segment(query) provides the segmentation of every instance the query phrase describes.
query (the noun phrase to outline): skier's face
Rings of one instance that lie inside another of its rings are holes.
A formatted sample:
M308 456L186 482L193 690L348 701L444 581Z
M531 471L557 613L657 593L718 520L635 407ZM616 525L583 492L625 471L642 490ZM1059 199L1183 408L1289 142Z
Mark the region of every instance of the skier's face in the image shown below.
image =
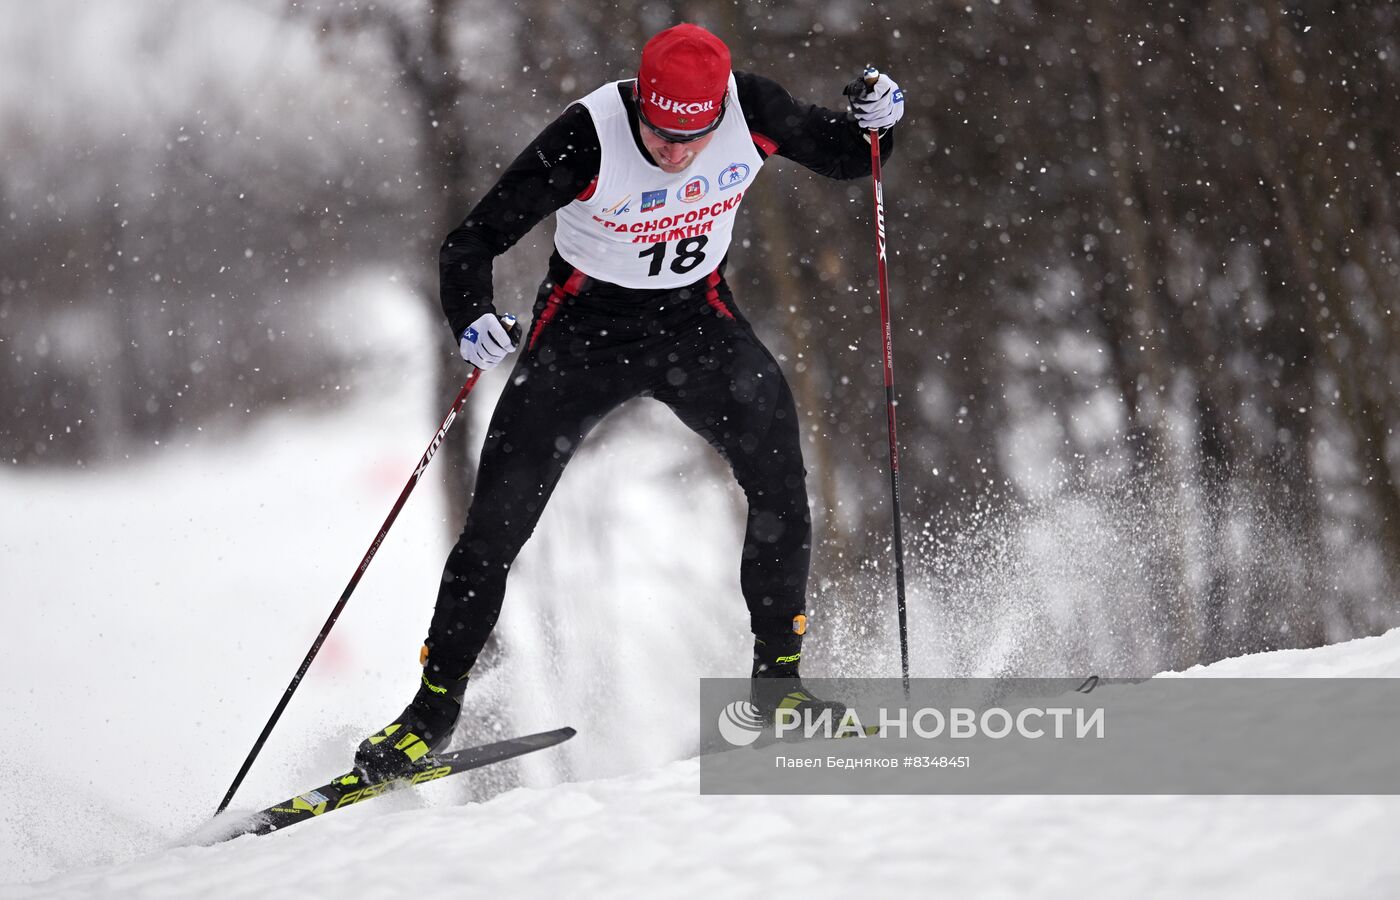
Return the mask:
M714 131L695 140L683 143L670 142L653 131L646 124L641 124L639 130L643 144L662 171L672 175L684 171L715 137Z

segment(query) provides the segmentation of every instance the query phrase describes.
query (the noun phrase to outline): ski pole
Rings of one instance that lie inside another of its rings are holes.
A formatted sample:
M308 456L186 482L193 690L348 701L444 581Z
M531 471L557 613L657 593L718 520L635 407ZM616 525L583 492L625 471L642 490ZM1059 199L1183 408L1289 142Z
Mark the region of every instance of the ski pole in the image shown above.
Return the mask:
M886 257L885 228L879 138L878 129L871 128L868 133L870 146L876 229L876 256L882 332L882 346L887 414L893 518L893 534L897 598L897 608L903 687L907 699L910 689L909 661L899 482L899 467L896 422L896 402L893 382L892 337ZM848 93L869 92L881 75L873 66L867 66L861 78L846 89Z
M474 368L466 380L440 427L420 460L380 529L279 701L216 811L216 816L227 808L253 763L347 603L414 488L445 439L447 433L479 378L481 370ZM513 340L518 346L521 332L512 317L508 329Z

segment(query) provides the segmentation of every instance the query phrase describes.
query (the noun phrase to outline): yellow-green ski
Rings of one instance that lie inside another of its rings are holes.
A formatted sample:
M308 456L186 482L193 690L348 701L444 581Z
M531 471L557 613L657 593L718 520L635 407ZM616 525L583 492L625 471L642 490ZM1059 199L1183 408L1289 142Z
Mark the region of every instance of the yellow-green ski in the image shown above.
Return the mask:
M577 734L574 728L565 727L556 730L529 735L422 758L413 771L387 780L371 781L354 771L343 774L325 785L291 798L254 814L245 826L230 837L248 834L267 834L400 788L411 787L516 757L562 743Z

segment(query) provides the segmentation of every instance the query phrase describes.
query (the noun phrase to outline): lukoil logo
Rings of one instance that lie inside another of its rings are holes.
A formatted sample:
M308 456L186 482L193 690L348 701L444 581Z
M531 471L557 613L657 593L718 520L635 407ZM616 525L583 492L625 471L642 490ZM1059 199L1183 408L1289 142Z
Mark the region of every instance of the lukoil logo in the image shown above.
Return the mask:
M715 102L711 100L691 102L681 101L668 98L651 91L649 101L659 110L670 111L680 114L696 115L703 112L707 112L715 109Z
M756 707L747 700L738 700L730 703L721 710L718 719L718 726L722 737L733 746L740 747L751 745L757 740L763 729L763 722Z

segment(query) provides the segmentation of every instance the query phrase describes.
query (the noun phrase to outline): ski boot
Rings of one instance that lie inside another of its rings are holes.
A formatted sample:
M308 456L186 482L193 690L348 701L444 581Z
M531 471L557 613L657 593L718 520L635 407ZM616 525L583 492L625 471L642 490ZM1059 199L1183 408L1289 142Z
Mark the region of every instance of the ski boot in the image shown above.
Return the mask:
M363 741L356 751L354 768L370 781L381 781L414 771L423 757L443 748L450 738L461 710L461 702L467 683L467 676L439 685L430 681L426 667L420 686L412 701L394 721Z
M763 723L774 723L780 710L791 710L799 716L799 722L830 712L833 728L840 724L847 707L839 701L823 700L812 695L802 683L798 673L802 642L806 627L806 615L799 615L793 618L791 631L755 636L753 667L751 675L751 702Z

